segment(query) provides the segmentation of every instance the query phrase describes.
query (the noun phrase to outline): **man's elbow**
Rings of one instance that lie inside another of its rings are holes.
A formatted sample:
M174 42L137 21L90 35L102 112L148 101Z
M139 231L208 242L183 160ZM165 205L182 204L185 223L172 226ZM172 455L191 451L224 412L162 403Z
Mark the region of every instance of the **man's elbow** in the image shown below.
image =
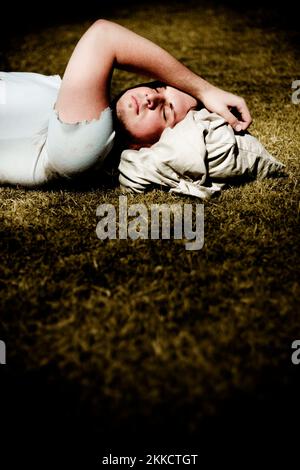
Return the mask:
M92 27L99 29L103 30L102 29L107 31L108 30L110 29L113 23L111 21L101 18L99 19L97 19L92 25Z

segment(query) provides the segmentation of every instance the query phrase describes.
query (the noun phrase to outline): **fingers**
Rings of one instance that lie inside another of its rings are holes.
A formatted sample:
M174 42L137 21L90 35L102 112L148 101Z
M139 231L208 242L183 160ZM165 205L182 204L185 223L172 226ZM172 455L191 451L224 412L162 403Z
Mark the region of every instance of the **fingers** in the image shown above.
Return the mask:
M231 94L226 96L224 102L225 106L223 107L221 115L233 128L237 132L245 130L249 127L252 122L252 118L249 110L245 101L242 97L235 95ZM239 112L234 114L234 110L236 110Z
M242 98L241 97L239 101L236 105L236 108L239 112L241 116L241 120L238 121L241 128L240 130L246 130L252 122L252 118L249 110L244 99Z
M241 97L214 87L209 89L204 97L202 97L202 101L207 109L212 112L215 112L222 116L233 128L237 133L248 128L252 121L250 113L245 101L242 97ZM238 116L234 115L234 110L238 110Z
M236 116L235 116L230 112L228 108L225 107L219 114L229 123L236 132L239 132L246 129L245 124L244 122L238 120Z

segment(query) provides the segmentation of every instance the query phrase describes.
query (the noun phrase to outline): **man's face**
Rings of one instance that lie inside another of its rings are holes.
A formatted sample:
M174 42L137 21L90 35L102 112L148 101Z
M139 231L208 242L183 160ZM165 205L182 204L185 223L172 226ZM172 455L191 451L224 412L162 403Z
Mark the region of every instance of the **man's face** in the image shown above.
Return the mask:
M170 86L160 86L153 88L146 86L140 86L126 91L117 102L116 107L116 113L118 118L129 132L135 141L145 145L150 145L158 141L163 131L167 127L172 127L184 118L189 110L197 106L197 100L191 96Z

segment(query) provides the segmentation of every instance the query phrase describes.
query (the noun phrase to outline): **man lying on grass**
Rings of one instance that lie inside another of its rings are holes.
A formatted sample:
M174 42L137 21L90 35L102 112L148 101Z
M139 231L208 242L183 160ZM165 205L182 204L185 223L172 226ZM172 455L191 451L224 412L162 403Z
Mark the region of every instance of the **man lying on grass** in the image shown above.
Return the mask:
M196 110L199 104L222 118L238 132L245 131L251 123L251 116L243 98L215 87L190 70L158 45L115 23L105 20L96 20L79 40L68 63L62 81L59 76L45 76L37 73L17 72L0 72L0 183L18 184L29 187L37 187L56 178L71 178L87 170L100 170L113 147L117 131L121 129L131 136L130 147L135 151L141 148L149 148L159 140L165 130L172 130L185 119L191 110ZM163 82L162 86L144 85L125 91L113 107L110 95L110 85L114 67L150 76ZM234 108L238 113L239 119L232 112Z
M261 143L247 131L235 132L232 126L219 114L211 112L189 95L183 95L181 103L185 116L177 124L175 108L177 90L164 84L155 82L139 88L135 88L127 91L115 102L115 113L119 116L117 138L125 148L122 152L118 168L120 186L126 192L144 192L156 187L178 193L195 196L203 199L208 198L228 184L238 183L251 179L260 179L283 174L284 165L268 153ZM142 121L141 114L152 115L151 111L162 107L168 125L154 137L150 130L157 126L149 127L148 139L141 139ZM165 106L166 99L171 103ZM135 105L132 111L132 99Z

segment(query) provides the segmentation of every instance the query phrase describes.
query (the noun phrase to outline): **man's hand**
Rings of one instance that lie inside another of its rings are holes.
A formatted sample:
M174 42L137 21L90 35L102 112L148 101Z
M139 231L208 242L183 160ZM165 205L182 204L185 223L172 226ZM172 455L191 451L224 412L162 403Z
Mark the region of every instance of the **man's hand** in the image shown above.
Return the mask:
M209 111L214 112L220 115L233 127L236 132L246 130L251 123L252 119L248 108L243 98L218 88L212 85L210 85L204 89L201 94L201 100L204 105ZM239 118L235 115L238 113L233 114L234 109L238 112Z

